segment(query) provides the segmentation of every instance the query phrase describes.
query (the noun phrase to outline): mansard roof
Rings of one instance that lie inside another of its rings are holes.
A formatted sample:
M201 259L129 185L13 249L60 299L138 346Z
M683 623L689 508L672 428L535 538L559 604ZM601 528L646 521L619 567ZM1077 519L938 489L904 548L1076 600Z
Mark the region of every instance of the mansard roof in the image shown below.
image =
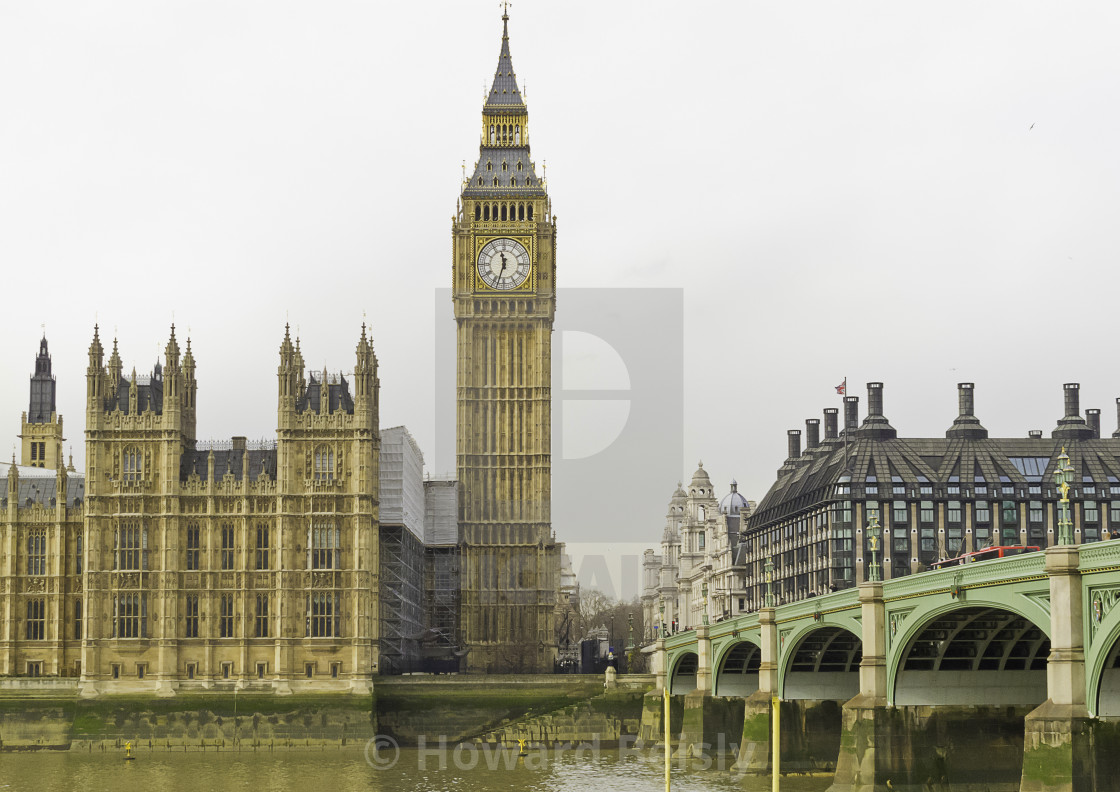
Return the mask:
M885 420L880 411L837 437L825 438L819 445L798 456L788 458L773 485L746 522L751 532L835 500L945 498L965 500L975 498L975 484L987 484L990 499L1002 497L1004 486L1025 497L1031 484L1041 487L1035 498L1055 497L1054 475L1063 447L1070 457L1076 492L1083 483L1091 482L1100 487L1120 486L1120 430L1111 438L1099 438L1099 423L1093 426L1077 416L1076 388L1066 384L1067 414L1051 437L1042 437L1038 431L1025 438L990 438L972 413L971 383L962 383L961 417L942 438L900 438L882 430ZM837 490L839 483L849 486L848 493L840 494ZM949 486L960 487L950 494Z
M241 481L243 476L243 459L248 455L249 467L249 480L256 480L264 472L272 479L276 480L277 462L277 451L275 447L254 449L226 447L213 447L225 444L201 444L198 449L185 451L180 459L180 479L184 481L196 474L204 483L209 478L209 457L212 452L214 459L214 475L218 481L228 473L231 473L237 481Z
M18 478L17 489L17 506L22 509L34 503L50 508L55 506L58 493L58 480L56 472L40 468L33 468L16 465ZM66 479L66 506L71 507L79 506L85 497L84 484L84 476L76 473L68 473ZM0 469L0 500L7 506L8 480L11 466Z
M353 415L354 409L354 402L349 390L348 382L343 375L327 377L329 400L329 405L322 405L322 377L317 380L315 374L311 373L308 378L308 384L306 390L297 403L296 408L299 413L309 410L321 414L328 412L333 413L342 410Z

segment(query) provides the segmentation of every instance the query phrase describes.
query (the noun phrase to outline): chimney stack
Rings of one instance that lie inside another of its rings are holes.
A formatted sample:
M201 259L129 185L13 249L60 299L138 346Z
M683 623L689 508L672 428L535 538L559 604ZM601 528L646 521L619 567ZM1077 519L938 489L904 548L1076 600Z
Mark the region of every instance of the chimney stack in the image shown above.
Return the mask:
M805 422L806 442L805 447L807 452L819 446L819 431L820 419L807 419Z
M883 382L868 382L867 386L868 390L868 413L859 432L862 437L871 437L877 439L892 439L897 437L897 433L883 414Z
M839 408L824 408L825 440L833 440L838 438L838 418ZM1117 401L1118 407L1118 432L1120 432L1120 397Z
M788 455L789 459L796 459L801 456L800 441L801 430L792 429L787 431L788 447Z
M1079 401L1079 383L1067 383L1063 386L1064 390L1065 418L1077 418L1080 416Z
M1043 435L1042 430L1029 430L1028 437L1032 439L1041 439Z
M1117 430L1113 433L1112 438L1120 438L1120 398L1116 398L1117 408Z
M856 396L845 396L843 401L845 414L844 423L844 431L847 433L854 432L858 426L858 406L859 398Z
M1086 423L1092 431L1094 439L1100 439L1101 435L1101 422L1100 409L1086 409Z
M964 438L983 439L988 437L988 432L974 415L974 382L958 383L958 396L959 414L946 434L946 438Z
M1093 435L1092 429L1080 415L1079 400L1079 383L1067 383L1063 386L1064 396L1065 416L1058 421L1058 425L1052 433L1052 439L1091 439Z

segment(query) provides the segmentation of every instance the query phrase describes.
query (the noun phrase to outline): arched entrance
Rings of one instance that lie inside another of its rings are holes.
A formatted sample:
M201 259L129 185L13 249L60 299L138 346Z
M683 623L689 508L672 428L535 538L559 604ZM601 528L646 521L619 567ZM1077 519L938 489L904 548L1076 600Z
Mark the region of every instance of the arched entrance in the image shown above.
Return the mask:
M1051 644L1045 632L1023 616L997 607L973 606L958 608L935 617L919 630L899 656L893 699L896 706L917 705L983 705L1033 708L1047 699L1046 663Z
M741 642L732 647L724 656L717 672L714 687L714 696L725 696L746 697L758 691L758 675L761 658L761 648L750 642Z

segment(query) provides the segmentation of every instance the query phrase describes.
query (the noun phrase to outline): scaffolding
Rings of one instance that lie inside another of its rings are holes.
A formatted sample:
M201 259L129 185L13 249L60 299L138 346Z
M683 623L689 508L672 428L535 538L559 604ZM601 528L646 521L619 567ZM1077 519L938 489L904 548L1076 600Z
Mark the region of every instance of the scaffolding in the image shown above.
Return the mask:
M424 545L414 533L401 525L382 525L379 531L380 553L380 669L380 674L402 674L421 670L420 645L425 636L424 615Z

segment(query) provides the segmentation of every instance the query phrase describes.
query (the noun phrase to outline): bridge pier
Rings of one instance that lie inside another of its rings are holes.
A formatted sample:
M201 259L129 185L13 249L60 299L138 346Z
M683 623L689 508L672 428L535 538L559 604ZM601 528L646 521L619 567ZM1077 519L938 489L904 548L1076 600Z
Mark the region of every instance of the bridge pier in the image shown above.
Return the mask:
M1045 567L1050 585L1051 649L1047 664L1047 700L1026 716L1021 789L1026 792L1087 792L1095 789L1093 766L1093 721L1089 716L1085 698L1086 689L1082 583L1079 568L1079 546L1062 545L1048 548L1045 552Z
M759 609L760 643L760 661L757 692L745 698L739 756L735 769L746 772L762 774L769 772L771 764L771 726L772 698L779 693L779 649L775 610L772 606Z
M892 742L890 732L895 719L890 718L887 708L886 623L882 581L869 581L859 584L858 591L861 613L862 658L859 671L860 693L843 705L840 748L833 784L829 792L845 792L880 788L891 774L889 764L890 752L885 750Z
M740 727L743 721L743 706L741 700L730 698L713 698L713 674L710 628L707 624L696 629L698 662L697 671L697 688L684 696L682 724L679 752L684 756L724 755L730 752L733 744L738 742Z

